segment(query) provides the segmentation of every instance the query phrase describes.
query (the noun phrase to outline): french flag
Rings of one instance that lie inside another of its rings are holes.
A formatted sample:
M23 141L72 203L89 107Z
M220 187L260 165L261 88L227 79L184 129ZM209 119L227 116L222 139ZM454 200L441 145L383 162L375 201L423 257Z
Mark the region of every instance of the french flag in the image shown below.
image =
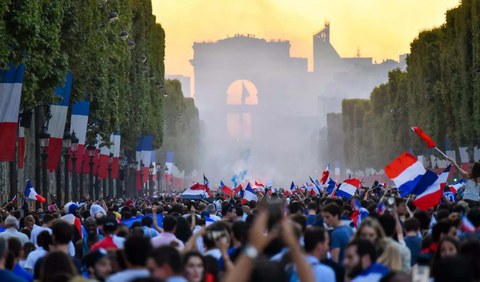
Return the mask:
M354 198L354 201L353 206L354 210L350 218L351 219L353 223L355 228L358 228L360 225L363 219L367 217L369 214L368 210L362 207L360 201L356 198Z
M85 150L87 149L85 145L86 141L86 136L90 106L90 102L86 101L80 101L72 105L71 124L71 129L75 134L79 141L78 146L78 150L76 154L77 159L76 164L76 169L78 174L82 172L83 165L84 159L88 163L88 155ZM88 169L84 172L88 173ZM70 172L72 168L70 165Z
M233 192L233 190L229 187L224 184L222 180L220 183L220 188L226 195L231 196L232 196Z
M99 156L99 160L98 177L102 179L104 179L108 178L108 172L111 149L104 144L100 148Z
M143 183L147 183L148 182L149 172L149 168L153 160L152 161L153 143L153 136L151 135L144 135L142 139L141 156L142 161L144 165L143 172L143 177L142 181Z
M428 186L423 192L419 194L413 202L415 206L424 211L439 204L441 199L442 194L450 172L450 164L441 174L437 176L434 172L428 171L427 172L420 182L418 186ZM422 184L429 182L433 184L428 185ZM423 179L427 179L426 181Z
M326 187L326 192L331 195L334 190L336 186L336 182L331 178L329 178L326 184L327 184Z
M320 184L323 185L325 185L329 177L329 174L330 166L331 165L327 164L326 169L323 171L322 176L320 180Z
M255 191L256 190L264 191L265 186L263 185L265 184L260 183L256 181L255 180L254 185L253 187Z
M18 169L22 169L24 168L25 152L25 128L20 126L19 129L18 151Z
M394 160L384 168L385 174L394 182L396 186L399 190L402 197L403 197L411 193L415 188L422 177L426 172L426 171L422 163L419 162L416 157L406 152L394 159Z
M418 135L421 139L427 143L428 148L433 148L437 146L435 141L430 138L421 128L417 127L411 127L411 130Z
M321 192L321 190L319 186L316 181L314 181L310 176L309 178L310 180L314 186L314 188L309 192L311 193L319 195ZM313 189L313 193L312 191Z
M236 194L240 193L243 189L242 185L241 184L237 184L239 185L234 189L234 191Z
M113 154L112 172L111 173L112 179L118 179L119 174L120 156L121 135L121 133L120 132L116 132L111 135L111 139L110 139L113 144L112 152ZM156 169L155 171L155 176L156 174Z
M64 87L57 87L55 90L55 95L61 99L59 102L50 106L51 116L52 116L48 124L48 131L50 135L48 150L47 163L47 167L49 171L53 171L57 169L61 157L62 151L63 137L65 130L65 124L68 110L70 94L72 85L73 75L69 73L66 76L66 81Z
M245 188L243 197L242 202L243 203L249 202L252 201L258 201L258 200L257 196L252 188L251 187L249 182L246 188Z
M26 198L37 201L42 203L46 202L46 199L42 196L38 194L37 193L31 183L29 179L28 178L26 185L24 194Z
M464 215L462 217L461 225L461 229L465 232L469 233L473 233L477 230L476 229L472 222Z
M17 132L20 102L21 98L22 86L24 78L24 72L25 66L21 63L17 68L14 64L9 64L9 69L1 71L0 76L0 154L0 161L15 161L15 148L17 140Z
M464 179L462 179L458 181L449 186L450 191L455 194L456 194L459 189L465 186L466 182Z
M347 197L347 199L350 199L355 193L359 186L360 186L361 182L359 179L353 178L349 178L351 179L347 179L341 184L336 193L336 196L341 197Z
M192 190L200 190L205 191L209 190L208 186L204 184L201 184L196 182L189 188Z

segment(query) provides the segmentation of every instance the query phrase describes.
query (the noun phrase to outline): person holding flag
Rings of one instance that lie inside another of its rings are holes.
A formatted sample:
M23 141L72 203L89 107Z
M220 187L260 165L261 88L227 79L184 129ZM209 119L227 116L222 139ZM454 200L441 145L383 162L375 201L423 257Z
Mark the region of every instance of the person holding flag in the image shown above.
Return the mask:
M448 159L452 164L458 172L461 175L467 179L465 186L465 190L463 196L463 200L468 203L470 208L477 207L480 205L480 162L475 162L471 169L470 173L466 171L460 166L456 163L454 159L449 157Z

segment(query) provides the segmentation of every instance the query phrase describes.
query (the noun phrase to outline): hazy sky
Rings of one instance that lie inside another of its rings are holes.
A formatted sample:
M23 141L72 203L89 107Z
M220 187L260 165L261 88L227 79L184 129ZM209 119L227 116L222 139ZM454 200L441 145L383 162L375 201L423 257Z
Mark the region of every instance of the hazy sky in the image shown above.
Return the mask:
M362 56L372 57L378 62L387 58L398 60L398 55L409 52L409 43L415 38L419 31L441 25L444 21L446 10L458 5L459 0L152 0L154 13L166 32L166 74L175 74L192 75L193 70L189 62L193 57L192 42L215 41L238 33L245 34L252 34L264 39L285 39L291 42L291 56L308 57L311 69L312 47L312 35L320 30L327 19L331 21L331 41L341 56L346 57L355 56L358 47Z

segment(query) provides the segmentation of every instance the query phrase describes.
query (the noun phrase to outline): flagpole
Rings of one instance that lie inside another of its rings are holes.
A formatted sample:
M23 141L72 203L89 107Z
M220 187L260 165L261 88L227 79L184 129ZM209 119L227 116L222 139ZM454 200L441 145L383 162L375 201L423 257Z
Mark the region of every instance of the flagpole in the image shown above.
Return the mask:
M434 147L435 150L441 154L441 155L447 159L450 158L448 156L437 147Z

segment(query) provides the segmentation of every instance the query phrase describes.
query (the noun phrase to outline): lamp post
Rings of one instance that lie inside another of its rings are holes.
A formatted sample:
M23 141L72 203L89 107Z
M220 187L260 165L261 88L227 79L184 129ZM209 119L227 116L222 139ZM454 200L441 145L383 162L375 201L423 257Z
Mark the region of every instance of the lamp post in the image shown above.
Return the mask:
M76 136L74 130L71 135L71 148L70 148L72 155L72 159L71 157L72 163L72 200L74 201L78 201L78 178L76 169L76 165L78 148L79 139Z
M41 154L42 166L42 195L44 195L48 198L48 194L47 169L47 161L46 163L48 152L50 134L47 131L46 127L42 126L41 132L38 136L40 143ZM43 205L46 206L46 204Z
M157 179L158 195L159 195L161 191L161 186L162 180L161 182L162 177L161 173L162 167L159 163L157 166Z
M136 173L135 173L137 168L138 162L137 163L134 159L133 161L129 162L129 167L130 167L129 171L129 175L131 184L131 189L127 189L127 194L131 197L136 194L133 191L137 190L136 189L136 180L135 182L136 177Z
M89 169L90 167L89 176L89 194L91 199L94 200L94 190L93 175L93 171L94 159L96 148L95 146L90 144L90 145L87 146L88 155L89 159Z
M113 199L113 182L112 175L113 157L113 153L110 153L109 158L108 176L108 185L109 189L108 192L108 196L112 197Z
M152 162L149 168L149 187L148 185L149 190L148 193L150 198L154 197L153 196L153 190L155 182L153 180L153 175L155 171L155 167Z
M72 140L72 136L67 129L64 133L62 142L64 153L64 181L65 185L64 194L64 201L62 201L61 192L61 187L57 187L58 206L61 206L61 203L65 203L69 201L69 178L68 165L70 154L69 149L71 149Z
M140 196L144 195L143 194L144 187L143 182L143 173L144 165L143 160L140 160L140 189L138 190L137 191L137 197L139 196L139 192L138 191L140 190Z

